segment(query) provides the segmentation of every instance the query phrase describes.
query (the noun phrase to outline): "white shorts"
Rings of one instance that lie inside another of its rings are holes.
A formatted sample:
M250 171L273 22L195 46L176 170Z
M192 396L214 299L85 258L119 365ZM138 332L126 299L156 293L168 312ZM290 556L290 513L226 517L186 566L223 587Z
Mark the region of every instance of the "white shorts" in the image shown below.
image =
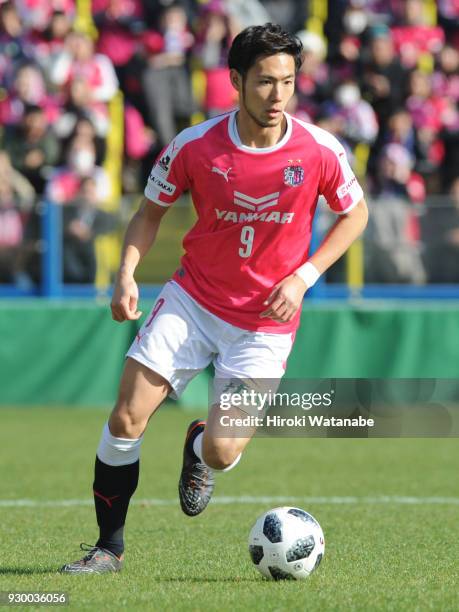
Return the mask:
M287 359L293 345L293 333L279 334L243 330L224 321L207 311L192 298L176 282L170 281L164 287L126 355L156 372L168 381L172 388L171 397L178 399L188 383L212 362L215 369L214 396L220 397L221 390L219 386L231 379L254 380L257 387L259 379L268 379L280 381L285 371Z

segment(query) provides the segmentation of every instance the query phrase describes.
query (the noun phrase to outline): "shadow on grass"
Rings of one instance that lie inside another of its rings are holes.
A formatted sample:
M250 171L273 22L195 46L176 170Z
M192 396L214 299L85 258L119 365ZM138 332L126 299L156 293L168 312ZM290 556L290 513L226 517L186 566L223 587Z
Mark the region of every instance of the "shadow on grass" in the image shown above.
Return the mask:
M30 575L41 574L58 573L58 569L54 566L50 567L39 568L21 567L0 567L0 575Z

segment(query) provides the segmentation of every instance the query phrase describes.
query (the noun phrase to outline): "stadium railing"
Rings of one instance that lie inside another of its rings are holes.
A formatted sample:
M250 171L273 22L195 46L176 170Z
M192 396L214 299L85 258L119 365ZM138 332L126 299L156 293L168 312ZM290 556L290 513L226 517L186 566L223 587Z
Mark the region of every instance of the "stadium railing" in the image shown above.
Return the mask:
M446 284L438 282L428 283L429 271L426 267L426 252L428 256L427 265L437 270L449 265L450 271L455 265L454 248L446 251L449 260L445 259L443 244L445 233L452 224L450 220L459 216L451 201L444 196L428 200L425 206L416 207L405 202L386 199L369 203L371 221L364 238L347 254L337 271L326 275L307 293L307 297L313 299L417 299L459 299L459 282ZM62 282L62 207L47 201L42 207L41 224L41 282L39 286L24 289L9 285L0 285L0 297L15 297L40 296L51 298L109 297L111 290L111 280L109 275L103 284L89 285L66 284ZM194 211L185 197L165 218L165 222L158 237L158 244L140 271L139 282L142 287L142 296L147 299L154 298L158 293L162 283L170 277L178 263L181 251L181 237L194 220ZM314 223L311 251L315 250L334 217L322 205ZM400 217L415 227L413 235L405 240L405 229L400 227L400 236L391 235L386 226L389 214L394 215L393 225L400 224ZM414 276L411 280L405 278L403 282L387 282L394 269L400 278L407 271ZM376 261L387 268L375 273L371 266ZM126 220L138 198L133 198L125 213ZM386 274L383 283L377 274ZM378 218L384 220L380 228ZM371 278L376 278L375 282L367 282ZM416 267L420 271L415 275Z

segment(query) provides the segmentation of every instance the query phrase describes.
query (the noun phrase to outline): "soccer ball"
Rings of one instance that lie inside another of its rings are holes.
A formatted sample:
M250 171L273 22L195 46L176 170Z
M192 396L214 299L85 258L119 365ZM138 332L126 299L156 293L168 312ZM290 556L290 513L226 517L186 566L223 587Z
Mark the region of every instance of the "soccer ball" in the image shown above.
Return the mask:
M318 566L322 559L325 549L323 532L318 522L308 513L304 510L292 507L279 507L271 510L259 517L251 530L249 537L249 553L256 568L267 578L276 580L287 579L303 579L310 575Z

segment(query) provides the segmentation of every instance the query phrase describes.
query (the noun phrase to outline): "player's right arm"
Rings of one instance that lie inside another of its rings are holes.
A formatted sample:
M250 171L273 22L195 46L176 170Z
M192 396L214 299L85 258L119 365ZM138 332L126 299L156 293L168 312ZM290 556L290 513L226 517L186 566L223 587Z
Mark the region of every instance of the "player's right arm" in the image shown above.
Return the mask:
M115 321L122 322L126 320L138 320L142 314L137 308L139 295L138 288L134 275L138 264L154 243L162 218L167 211L168 207L158 205L145 197L140 206L127 227L122 250L120 266L116 277L111 304L112 317Z
M151 247L155 239L162 218L168 209L189 186L185 160L183 154L183 146L189 139L189 128L177 136L161 154L152 169L144 192L145 198L127 228L122 251L120 267L116 279L111 306L113 319L119 322L139 319L142 313L137 310L138 298L138 288L134 278L134 273L138 264Z

